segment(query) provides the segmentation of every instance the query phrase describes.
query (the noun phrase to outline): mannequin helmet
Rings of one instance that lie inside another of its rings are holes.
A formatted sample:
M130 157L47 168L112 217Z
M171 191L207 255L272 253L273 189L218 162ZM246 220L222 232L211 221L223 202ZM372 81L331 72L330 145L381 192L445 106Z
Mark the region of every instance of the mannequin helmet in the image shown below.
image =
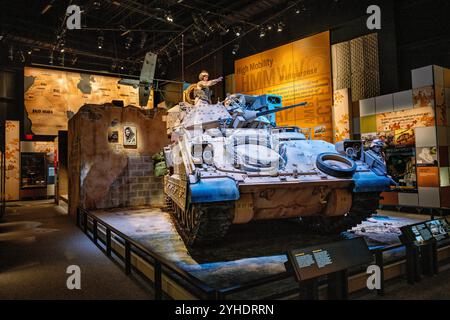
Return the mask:
M370 148L377 147L383 148L385 145L383 141L379 139L374 139L376 140L373 140L370 146Z

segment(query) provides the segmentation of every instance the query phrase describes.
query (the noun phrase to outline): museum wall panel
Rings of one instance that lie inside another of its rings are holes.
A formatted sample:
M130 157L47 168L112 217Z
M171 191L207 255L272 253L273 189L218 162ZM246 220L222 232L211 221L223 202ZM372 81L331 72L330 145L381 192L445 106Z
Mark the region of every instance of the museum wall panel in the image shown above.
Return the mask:
M352 132L351 124L352 112L351 93L349 89L342 89L334 92L333 117L333 141L334 143L345 140L351 138Z
M323 32L318 34L235 61L235 83L237 92L249 94L274 94L282 96L284 106L304 102L308 102L307 106L281 112L276 115L278 125L296 126L311 131L314 139L333 141L332 107L333 99L331 69L330 32Z
M24 89L25 123L28 125L24 132L36 135L48 135L57 136L59 130L67 130L67 123L71 116L77 112L82 105L89 103L95 104L105 103L109 103L113 100L122 100L125 105L139 105L139 100L138 89L132 86L122 85L118 83L121 78L90 74L49 69L24 67ZM153 89L152 91L146 108L153 108Z
M5 186L5 197L6 201L12 201L19 200L20 178L20 125L19 121L6 121L5 126L5 154L6 168L5 179L6 177Z
M367 147L373 139L383 139L386 145L386 156L388 171L399 184L399 187L395 188L389 193L384 193L384 204L398 206L417 206L425 208L449 208L448 203L443 196L447 194L450 183L449 161L450 155L449 151L450 133L447 114L448 109L447 84L446 77L450 76L450 69L434 66L425 66L411 71L413 89L360 101L360 121L362 137Z
M371 34L356 38L346 42L336 44L332 46L333 74L333 85L335 91L340 89L351 88L352 96L352 101L356 101L380 95L378 37L376 33Z

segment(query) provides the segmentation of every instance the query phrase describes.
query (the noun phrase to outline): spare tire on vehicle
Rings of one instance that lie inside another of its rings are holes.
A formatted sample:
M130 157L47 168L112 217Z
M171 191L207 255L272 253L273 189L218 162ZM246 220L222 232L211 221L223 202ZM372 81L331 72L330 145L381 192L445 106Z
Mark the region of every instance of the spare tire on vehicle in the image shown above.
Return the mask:
M316 165L318 169L327 174L335 177L342 178L351 178L355 172L357 167L354 161L339 154L331 153L322 153L317 156Z

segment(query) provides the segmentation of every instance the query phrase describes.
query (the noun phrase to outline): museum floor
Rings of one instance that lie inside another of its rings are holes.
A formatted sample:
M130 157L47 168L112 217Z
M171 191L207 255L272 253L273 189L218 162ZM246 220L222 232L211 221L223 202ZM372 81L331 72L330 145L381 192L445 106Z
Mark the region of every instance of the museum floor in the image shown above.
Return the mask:
M8 205L4 226L13 223L24 223L33 224L33 230L29 232L22 232L17 235L23 238L13 241L5 241L0 230L0 300L7 299L150 299L152 295L151 290L136 282L130 280L116 264L110 260L78 229L73 221L63 212L61 207L54 205L52 201L34 201L30 202L12 203ZM66 283L68 276L65 269L70 265L78 265L81 269L81 290L67 290Z
M55 205L51 201L14 202L8 205L4 223L0 224L0 229L17 224L28 227L26 231L18 231L15 238L6 239L5 234L0 231L0 299L152 299L152 289L133 278L126 276L122 269L104 255L75 225L74 221L65 214L63 208ZM441 274L415 285L413 290L402 280L389 285L386 289L386 294L382 299L450 299L450 270L442 270ZM82 290L67 290L66 285L66 268L70 265L77 265L81 267L82 279ZM383 226L395 224L396 219L408 220L427 219L428 216L409 215L383 211L379 215L390 218L389 222L382 222ZM225 257L230 258L230 251L223 251L211 256L215 261L205 261L210 273L214 274L217 259ZM353 299L381 299L373 293L352 296ZM363 233L371 235L370 225L364 225L353 231L358 235L363 227ZM145 231L142 227L142 223L136 223L128 219L130 229L134 225L141 234ZM160 223L155 228L161 232L168 230ZM280 225L282 234L291 227ZM134 217L135 221L147 218L143 215ZM164 243L176 243L178 237L170 237L174 239ZM110 219L120 218L120 214L116 212ZM174 258L180 258L177 252L182 252L176 248ZM369 240L377 242L376 238L373 234ZM226 270L227 266L221 265L219 269ZM291 237L289 242L293 242L297 237ZM373 228L377 228L377 224L372 222ZM273 264L279 259L274 256ZM229 270L234 270L235 264ZM197 276L203 276L200 271Z

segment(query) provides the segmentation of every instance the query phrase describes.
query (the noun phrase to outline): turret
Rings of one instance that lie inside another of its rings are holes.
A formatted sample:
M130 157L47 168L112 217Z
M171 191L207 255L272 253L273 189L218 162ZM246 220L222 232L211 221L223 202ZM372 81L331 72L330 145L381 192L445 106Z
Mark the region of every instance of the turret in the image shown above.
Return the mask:
M275 108L276 109L262 111L246 110L239 109L233 113L233 120L231 124L231 128L241 128L246 126L260 117L264 117L268 115L283 111L294 108L302 106L306 106L307 105L306 101L301 103L292 105L291 106ZM265 122L267 124L267 118Z
M281 107L281 97L276 95L263 95L257 96L238 94L229 95L222 103L206 105L193 105L183 102L169 111L167 117L167 121L168 133L171 134L173 130L181 127L188 130L192 130L198 128L205 130L213 128L263 128L269 126L276 126L275 121L275 113L301 106L308 105L305 102L285 107Z

